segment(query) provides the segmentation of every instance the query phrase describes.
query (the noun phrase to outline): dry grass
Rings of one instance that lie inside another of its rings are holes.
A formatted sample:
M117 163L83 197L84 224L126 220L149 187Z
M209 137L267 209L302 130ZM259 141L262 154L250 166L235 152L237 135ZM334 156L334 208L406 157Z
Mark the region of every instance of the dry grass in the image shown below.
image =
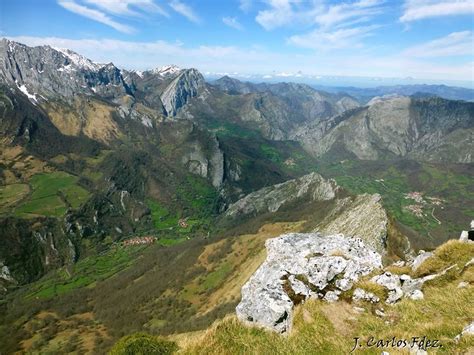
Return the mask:
M70 108L62 104L51 103L46 106L49 118L52 122L63 134L73 136L78 136L81 132L90 138L106 143L110 142L111 140L120 136L121 132L112 117L112 113L114 108L101 102L91 99L85 99L77 98Z
M207 246L198 258L198 263L195 267L202 267L206 269L207 280L202 278L202 273L198 276L190 283L184 287L180 296L184 299L194 304L199 311L198 314L203 315L213 310L220 305L231 302L236 302L240 297L240 292L243 285L264 261L266 256L264 244L266 240L280 235L284 233L300 231L303 227L304 221L300 222L286 222L267 224L261 227L257 233L242 235L233 238L231 245L226 254L218 257L214 257L224 250L229 240L221 240ZM224 269L229 271L222 274L222 278L216 278L216 283L210 292L203 293L203 282L209 282L209 274Z
M22 341L21 346L22 352L30 353L61 353L66 351L64 347L69 343L74 342L77 350L81 353L94 354L97 341L102 341L110 338L105 327L95 321L94 314L90 312L80 314L76 314L62 320L56 313L44 311L38 314L24 325L24 329L28 331L32 334L31 338ZM52 327L56 329L53 337L47 338L48 330ZM46 341L41 341L43 339L49 339Z
M474 254L474 243L467 243L456 240L450 240L439 247L434 251L434 255L423 262L413 274L414 277L419 277L440 272L452 265L457 264L458 268L462 269L467 262L473 258Z
M229 316L223 320L217 322L206 331L179 342L182 354L341 354L350 352L354 343L353 337L357 337L366 342L371 335L377 339L406 339L409 347L413 337L424 337L439 340L443 347L429 350L429 354L453 354L470 353L474 348L474 336L464 336L458 344L453 338L460 333L465 325L469 324L474 318L474 309L471 304L474 294L472 285L465 288L457 288L458 283L462 280L472 279L473 267L456 272L453 279L445 280L442 286L435 284L427 285L424 289L425 298L421 300L404 299L392 306L381 304L377 307L384 307L386 316L380 317L370 312L358 314L353 311L352 305L344 301L328 304L319 300L311 300L297 307L294 312L294 319L291 334L284 336L256 327L251 327L240 323L235 316ZM472 254L471 246L452 241L440 247L434 254L445 264L452 264L457 261L461 264L465 264L465 259ZM359 353L370 354L379 354L384 350L392 354L407 354L409 349L366 347ZM377 285L368 281L360 281L356 286L376 294L382 298L386 292ZM438 264L429 264L429 271L435 265L437 272Z

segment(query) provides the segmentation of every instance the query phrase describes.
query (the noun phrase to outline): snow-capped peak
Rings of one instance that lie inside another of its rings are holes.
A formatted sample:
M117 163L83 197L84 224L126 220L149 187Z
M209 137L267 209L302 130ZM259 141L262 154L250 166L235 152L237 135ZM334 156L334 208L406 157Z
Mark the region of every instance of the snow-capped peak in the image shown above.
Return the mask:
M84 69L96 71L97 70L104 66L103 64L96 63L85 57L79 54L68 49L58 48L54 47L52 48L61 53L69 59L76 66Z
M161 76L164 76L173 75L181 71L181 68L175 65L167 65L165 66L161 66L163 67L153 69L152 72Z

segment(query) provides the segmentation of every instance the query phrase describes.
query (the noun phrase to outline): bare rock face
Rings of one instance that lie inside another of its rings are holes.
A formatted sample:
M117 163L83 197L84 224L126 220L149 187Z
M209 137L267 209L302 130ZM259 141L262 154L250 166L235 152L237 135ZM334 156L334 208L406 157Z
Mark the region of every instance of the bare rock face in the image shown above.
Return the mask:
M321 225L314 231L319 231L325 234L329 234L340 233L360 238L370 247L379 253L384 254L387 234L388 218L385 210L382 205L381 197L378 193L373 195L367 194L357 196L351 204L340 214L330 220L329 223Z
M8 267L1 261L0 262L0 295L7 292L7 288L9 285L13 285L17 284L17 282L12 276Z
M372 250L359 238L346 237L341 234L326 236L316 233L291 233L266 241L267 257L265 261L250 279L242 288L242 299L236 309L237 315L242 321L255 323L281 333L287 332L291 327L293 306L310 297L323 298L328 301L336 301L340 293L351 288L353 283L376 268L382 268L382 259L380 254Z
M54 48L49 46L29 47L3 38L0 42L0 80L17 87L34 103L46 100L50 97L59 97L69 100L78 94L94 95L96 94L106 98L114 98L131 93L131 88L125 83L120 70L111 63L107 64L98 64L70 50Z
M249 215L254 215L267 212L276 212L283 206L295 201L306 196L312 201L327 201L335 198L338 187L334 181L326 180L317 173L311 173L300 178L287 181L283 183L271 186L265 187L248 195L229 206L226 212L226 217L235 217Z
M168 116L176 116L178 110L186 104L189 100L189 99L198 95L200 89L205 88L205 82L203 76L195 69L189 69L187 70L183 70L168 86L161 95L161 99Z
M191 173L199 175L205 178L209 178L213 186L217 188L221 186L224 178L224 155L222 151L219 147L219 143L216 137L212 137L205 147L198 140L189 146L188 150L181 160Z

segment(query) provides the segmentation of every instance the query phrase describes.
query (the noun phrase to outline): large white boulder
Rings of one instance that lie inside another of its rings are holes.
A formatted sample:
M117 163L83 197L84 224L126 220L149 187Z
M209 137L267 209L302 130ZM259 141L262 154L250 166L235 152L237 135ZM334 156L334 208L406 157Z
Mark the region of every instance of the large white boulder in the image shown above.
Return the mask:
M316 298L321 297L328 301L336 301L341 291L346 290L363 275L367 275L376 268L382 268L382 259L380 254L367 247L361 239L348 237L341 234L325 236L318 233L291 233L266 241L267 257L265 261L250 279L242 288L242 299L236 309L238 318L244 321L254 323L282 333L286 332L291 328L292 318L292 312L294 305L310 297Z

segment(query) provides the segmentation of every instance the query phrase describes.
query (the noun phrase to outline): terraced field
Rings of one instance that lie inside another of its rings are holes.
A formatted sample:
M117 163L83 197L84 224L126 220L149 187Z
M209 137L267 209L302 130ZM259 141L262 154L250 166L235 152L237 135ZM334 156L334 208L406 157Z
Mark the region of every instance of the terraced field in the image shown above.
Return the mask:
M90 194L87 190L77 184L79 178L64 172L53 172L34 175L29 182L31 193L29 197L24 199L15 210L15 215L22 217L46 216L57 217L63 216L68 207L75 209L82 205L88 198ZM22 185L16 184L16 187L4 187L8 191L17 190L22 186L21 191L28 191L28 185ZM4 201L8 200L7 193L0 195L0 201Z

